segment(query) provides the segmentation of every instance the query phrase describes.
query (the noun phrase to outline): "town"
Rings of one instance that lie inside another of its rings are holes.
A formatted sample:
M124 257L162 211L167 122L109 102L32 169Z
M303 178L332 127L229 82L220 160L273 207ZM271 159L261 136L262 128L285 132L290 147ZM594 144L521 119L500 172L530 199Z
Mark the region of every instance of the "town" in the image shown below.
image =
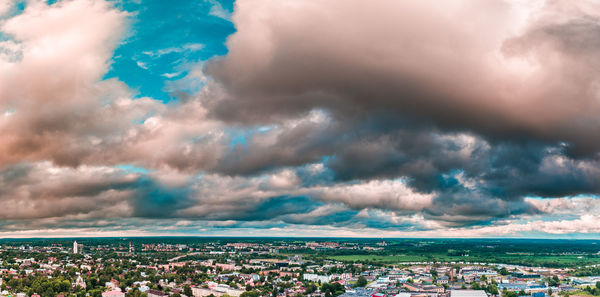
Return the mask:
M600 268L594 264L574 267L571 263L549 267L486 262L479 260L470 260L470 255L450 249L449 254L457 254L454 261L379 261L396 246L404 244L378 240L365 241L339 240L241 240L231 239L221 240L167 239L114 239L5 241L2 245L1 296L34 297L48 296L137 297L188 297L217 296L250 297L264 296L423 297L478 297L499 296L506 297L529 296L537 297L552 296L600 296L600 277L596 274ZM426 242L408 242L418 249L427 246ZM573 253L563 253L555 261L564 261L565 257L573 257ZM526 257L526 253L516 253L513 258L517 260ZM464 242L470 249L482 245ZM587 257L595 260L597 252ZM448 243L436 243L436 248Z

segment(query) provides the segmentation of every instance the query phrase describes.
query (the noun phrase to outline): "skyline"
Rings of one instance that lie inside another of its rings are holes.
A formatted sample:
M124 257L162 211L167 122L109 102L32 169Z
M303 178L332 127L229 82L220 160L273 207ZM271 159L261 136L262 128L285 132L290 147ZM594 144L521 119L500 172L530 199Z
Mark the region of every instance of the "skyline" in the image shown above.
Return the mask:
M600 239L600 75L600 4L590 0L485 0L424 1L350 0L344 2L311 0L180 1L176 4L155 0L0 0L0 238L48 237L227 236L418 238L531 238Z

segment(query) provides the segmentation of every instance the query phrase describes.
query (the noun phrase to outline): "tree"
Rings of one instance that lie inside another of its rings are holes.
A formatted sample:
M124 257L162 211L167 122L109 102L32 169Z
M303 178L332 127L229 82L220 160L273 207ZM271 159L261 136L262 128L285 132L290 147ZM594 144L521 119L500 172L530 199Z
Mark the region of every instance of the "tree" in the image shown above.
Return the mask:
M548 284L548 285L552 287L556 287L560 285L560 281L556 275L553 276L553 277L549 279Z
M190 286L191 285L185 285L184 289L183 293L184 291L184 294L188 296L188 297L193 295L192 290Z
M326 296L338 296L344 293L345 291L344 287L339 283L337 282L333 282L331 283L326 283L322 285L321 290L321 291L325 293Z
M239 296L242 297L258 297L260 296L260 292L256 291L257 290L253 290L251 291L244 292Z
M497 286L494 284L490 284L487 288L487 292L493 295L497 295L499 292Z
M313 283L310 284L306 286L305 287L305 292L306 294L310 294L316 291L317 290L317 286Z
M355 285L355 287L365 287L367 285L367 281L365 277L361 275L358 279Z

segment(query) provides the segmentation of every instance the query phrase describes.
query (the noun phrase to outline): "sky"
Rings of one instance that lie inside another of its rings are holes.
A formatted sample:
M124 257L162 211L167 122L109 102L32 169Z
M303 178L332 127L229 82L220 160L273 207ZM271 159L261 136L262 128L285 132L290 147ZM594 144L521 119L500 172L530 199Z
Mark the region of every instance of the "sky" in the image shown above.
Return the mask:
M155 235L194 236L453 237L600 238L600 2L592 0L369 0L224 0L0 0L0 237L147 236Z

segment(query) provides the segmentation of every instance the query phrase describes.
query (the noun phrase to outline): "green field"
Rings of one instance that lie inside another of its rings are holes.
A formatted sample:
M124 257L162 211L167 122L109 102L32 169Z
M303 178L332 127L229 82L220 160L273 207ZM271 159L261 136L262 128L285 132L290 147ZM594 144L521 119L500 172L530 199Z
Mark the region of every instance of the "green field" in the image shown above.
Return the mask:
M441 254L434 254L426 256L420 255L405 255L407 254L395 255L364 254L360 255L334 255L328 256L324 255L323 258L332 260L352 262L372 262L382 264L394 264L406 262L420 262L424 261L443 262L476 262L495 263L518 264L532 266L561 266L574 267L600 263L600 259L596 256L564 255L521 255L509 254L489 256L471 256L467 257L461 256L452 256Z
M394 263L405 262L422 261L426 261L429 259L423 256L409 255L391 255L387 256L381 255L341 255L339 256L332 256L326 257L329 259L341 261L362 262L367 261L371 261L381 263Z

